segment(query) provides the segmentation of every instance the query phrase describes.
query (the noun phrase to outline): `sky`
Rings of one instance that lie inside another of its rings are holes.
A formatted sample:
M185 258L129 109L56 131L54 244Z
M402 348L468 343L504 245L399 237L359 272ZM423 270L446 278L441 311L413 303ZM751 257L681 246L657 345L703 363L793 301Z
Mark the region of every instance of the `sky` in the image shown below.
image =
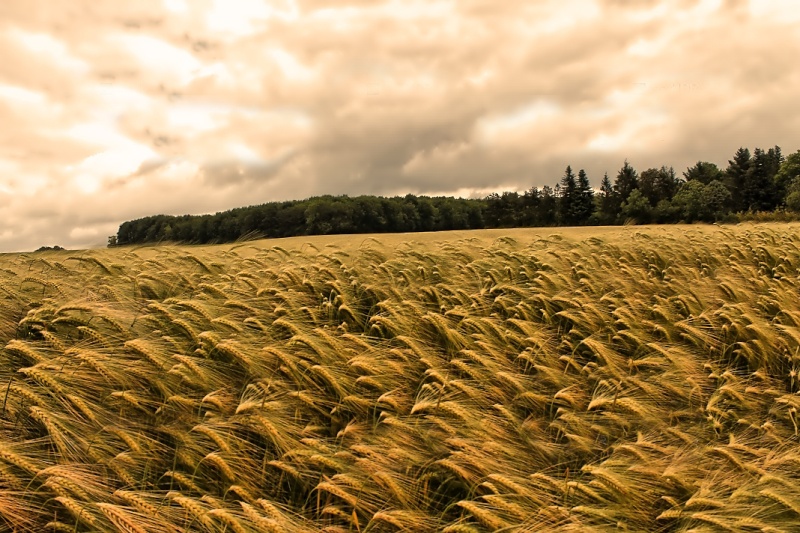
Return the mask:
M800 149L800 13L794 0L423 0L1 0L0 5L0 251L26 251L43 245L76 248L102 246L123 221L155 214L210 213L241 206L324 194L433 195L478 196L557 183L567 165L585 169L596 187L606 171L613 177L626 159L638 170L672 164L679 173L700 159L726 166L738 147L782 147L785 155Z

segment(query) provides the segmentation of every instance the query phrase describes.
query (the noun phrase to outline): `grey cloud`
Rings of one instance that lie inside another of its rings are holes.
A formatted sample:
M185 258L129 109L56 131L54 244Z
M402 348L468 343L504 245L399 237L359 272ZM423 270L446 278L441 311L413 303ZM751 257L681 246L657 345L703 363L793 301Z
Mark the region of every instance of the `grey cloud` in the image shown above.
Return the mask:
M121 221L157 213L205 213L255 203L321 194L392 194L519 189L555 183L567 164L586 169L595 185L606 170L613 176L626 157L638 170L670 163L680 172L702 157L724 165L738 146L782 146L787 152L800 147L800 119L795 110L799 83L794 65L800 54L800 36L780 22L751 16L746 2L723 2L714 13L681 18L705 3L689 0L672 3L655 18L642 16L665 3L643 0L508 2L480 0L406 3L401 14L384 3L362 0L297 0L298 18L276 17L253 22L254 32L238 36L211 31L204 22L212 0L190 1L188 12L169 12L161 2L6 0L0 3L0 84L41 93L42 105L24 108L0 99L0 166L20 172L2 183L21 192L26 176L48 176L48 184L33 195L4 195L0 210L10 235L0 235L0 250L31 249L43 244L79 245L102 244ZM105 169L81 190L74 173L84 159L104 149L103 141L67 135L70 127L98 122L117 136L120 171ZM167 68L159 53L147 55L147 45L184 58L194 66ZM19 43L19 34L49 35L51 43L38 49Z
M239 188L256 182L262 184L276 176L284 166L290 162L296 154L291 151L281 155L274 160L268 161L217 160L202 165L199 174L203 184L216 188Z

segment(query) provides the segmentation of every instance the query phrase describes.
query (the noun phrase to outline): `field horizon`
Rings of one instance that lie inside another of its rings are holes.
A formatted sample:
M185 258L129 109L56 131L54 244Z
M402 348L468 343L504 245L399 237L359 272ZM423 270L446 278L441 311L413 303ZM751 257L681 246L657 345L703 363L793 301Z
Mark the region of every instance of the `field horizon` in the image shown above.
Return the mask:
M800 224L745 224L733 226L691 225L463 230L429 233L291 237L216 245L147 245L0 255L0 347L0 384L4 389L0 423L0 531L246 532L549 531L792 531L800 528L800 460L797 410L800 405Z

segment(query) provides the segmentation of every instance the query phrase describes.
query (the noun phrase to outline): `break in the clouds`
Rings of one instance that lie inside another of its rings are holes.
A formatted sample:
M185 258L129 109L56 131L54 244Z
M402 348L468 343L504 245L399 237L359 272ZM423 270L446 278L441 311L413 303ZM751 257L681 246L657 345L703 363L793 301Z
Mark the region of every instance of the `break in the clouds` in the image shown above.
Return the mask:
M555 183L567 164L585 168L596 185L606 170L613 175L626 157L638 169L667 164L682 170L702 157L724 166L738 146L782 146L787 152L800 148L797 59L800 55L800 12L791 0L543 0L538 2L482 0L420 1L336 0L86 0L2 0L0 14L0 250L22 250L54 244L70 247L101 245L122 221L147 215L213 212L243 205L322 194L475 194Z

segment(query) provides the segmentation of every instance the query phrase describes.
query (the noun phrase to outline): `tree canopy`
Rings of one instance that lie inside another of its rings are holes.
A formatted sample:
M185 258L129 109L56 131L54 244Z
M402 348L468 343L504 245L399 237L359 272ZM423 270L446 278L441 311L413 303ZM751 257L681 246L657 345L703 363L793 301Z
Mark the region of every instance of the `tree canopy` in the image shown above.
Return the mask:
M784 158L779 146L767 149L739 147L724 170L707 161L699 161L678 177L672 167L649 168L639 173L627 159L612 182L606 172L595 191L585 170L581 169L576 173L569 164L554 186L532 187L523 193L507 191L476 199L408 195L400 197L358 196L321 196L303 200L272 202L205 215L155 215L122 223L116 236L109 237L109 246L164 241L195 243L229 242L250 237L285 237L303 235L436 231L445 230L538 226L638 223L712 222L724 220L738 213L772 211L779 209L800 213L800 150Z

